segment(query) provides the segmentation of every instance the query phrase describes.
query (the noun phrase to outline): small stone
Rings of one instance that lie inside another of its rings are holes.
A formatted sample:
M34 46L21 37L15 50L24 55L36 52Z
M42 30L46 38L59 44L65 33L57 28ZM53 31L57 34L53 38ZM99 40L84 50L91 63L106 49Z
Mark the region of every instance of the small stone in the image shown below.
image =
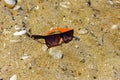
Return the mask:
M8 34L12 32L6 29L4 29L3 32L3 34Z
M118 25L112 25L111 29L118 29Z
M42 45L42 50L45 51L49 50L48 49L48 48L45 44L43 47Z
M16 4L17 0L3 0L8 4L12 5Z
M39 6L35 6L35 10L38 10L39 8Z
M9 79L12 80L17 80L17 75L15 74Z
M74 46L76 47L74 48L79 49L79 46L77 45Z
M53 58L58 59L62 59L63 58L63 54L61 50L56 50L51 48L49 52L49 53Z
M60 5L61 7L65 8L69 8L70 2L61 2Z
M15 30L20 30L21 28L17 25L14 26Z
M114 4L112 0L108 0L108 2L111 6L112 5Z
M18 0L4 0L5 4L8 8L12 8L16 5L17 1Z
M30 57L26 54L24 54L21 58L21 60L25 60Z
M80 38L75 36L74 37L75 42L76 41L80 41Z
M13 10L17 10L21 8L21 6L17 5L13 8Z
M26 34L28 32L25 30L20 30L22 31L17 31L12 35L16 36L20 36Z
M78 33L83 35L88 33L88 30L86 29L80 29L78 32Z
M30 19L29 18L29 15L27 15L23 18L26 20Z

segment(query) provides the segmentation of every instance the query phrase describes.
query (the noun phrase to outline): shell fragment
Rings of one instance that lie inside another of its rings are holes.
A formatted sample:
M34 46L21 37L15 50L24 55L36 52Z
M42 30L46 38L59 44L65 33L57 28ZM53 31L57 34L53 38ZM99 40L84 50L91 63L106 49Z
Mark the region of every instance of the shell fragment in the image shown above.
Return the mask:
M12 35L16 36L20 36L26 34L28 32L25 30L20 30L22 31L17 31Z

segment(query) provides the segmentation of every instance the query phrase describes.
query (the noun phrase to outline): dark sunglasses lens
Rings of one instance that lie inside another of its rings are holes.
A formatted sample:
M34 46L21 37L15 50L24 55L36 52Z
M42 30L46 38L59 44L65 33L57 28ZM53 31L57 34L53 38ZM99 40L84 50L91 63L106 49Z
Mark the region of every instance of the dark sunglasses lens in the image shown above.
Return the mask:
M73 30L70 30L70 31L63 33L62 36L65 43L67 43L72 40L73 36Z
M50 35L45 37L45 41L47 46L48 46L48 48L55 46L57 46L59 44L60 36L57 34L53 34L55 35Z

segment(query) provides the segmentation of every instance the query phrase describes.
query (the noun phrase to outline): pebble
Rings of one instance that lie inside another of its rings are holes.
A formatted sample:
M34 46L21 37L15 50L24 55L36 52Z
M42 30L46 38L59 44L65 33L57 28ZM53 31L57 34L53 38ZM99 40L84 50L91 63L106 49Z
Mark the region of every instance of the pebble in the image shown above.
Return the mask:
M21 6L17 5L13 8L13 10L17 10L21 8Z
M35 6L35 10L38 10L39 8L39 6Z
M17 80L17 75L15 74L9 79L12 80Z
M108 0L109 4L113 5L114 4L112 0Z
M63 54L61 50L56 50L51 48L49 52L49 53L53 58L58 59L62 59L63 58Z
M86 29L80 29L78 32L78 33L83 35L88 33L88 30Z
M21 60L25 60L30 57L26 54L24 54L21 58Z
M5 4L8 8L12 8L16 5L17 1L18 0L4 0Z
M74 48L79 49L79 46L77 45L74 46L76 47Z
M3 32L3 34L10 34L12 32L6 29L4 29Z
M118 29L118 25L113 25L112 24L111 29Z
M48 49L48 48L45 44L43 47L42 45L42 50L45 51L49 50Z
M69 8L70 2L61 2L60 5L61 7L65 8Z
M20 30L21 28L17 25L14 26L15 30Z
M12 35L16 36L20 36L26 34L28 32L25 30L20 30L22 31L17 31Z

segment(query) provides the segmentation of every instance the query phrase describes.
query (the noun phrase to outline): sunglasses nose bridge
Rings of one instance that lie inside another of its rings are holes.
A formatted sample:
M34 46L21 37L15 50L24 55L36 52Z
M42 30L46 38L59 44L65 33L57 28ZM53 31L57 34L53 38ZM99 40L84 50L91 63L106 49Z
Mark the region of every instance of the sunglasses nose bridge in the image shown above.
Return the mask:
M59 34L60 38L63 38L63 34L61 33Z
M58 34L59 37L57 38L59 39L58 44L62 44L64 42L63 35L62 33Z

